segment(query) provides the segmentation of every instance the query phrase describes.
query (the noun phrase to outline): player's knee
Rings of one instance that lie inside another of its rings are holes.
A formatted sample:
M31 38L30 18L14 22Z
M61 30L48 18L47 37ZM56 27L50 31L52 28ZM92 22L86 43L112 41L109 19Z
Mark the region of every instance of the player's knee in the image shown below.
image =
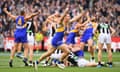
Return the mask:
M66 50L66 52L65 52L67 55L70 54L70 50Z
M46 52L49 54L47 55L50 55L54 52L51 51Z
M102 49L98 49L98 52L102 52Z
M108 48L108 52L112 52L112 49L110 48Z

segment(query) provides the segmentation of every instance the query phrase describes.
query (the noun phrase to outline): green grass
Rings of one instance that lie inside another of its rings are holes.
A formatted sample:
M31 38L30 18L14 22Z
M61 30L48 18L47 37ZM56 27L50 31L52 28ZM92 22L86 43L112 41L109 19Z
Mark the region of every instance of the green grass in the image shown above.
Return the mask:
M104 67L97 69L99 68L93 67L86 67L82 68L76 67L67 67L63 70L58 68L59 67L52 67L48 66L50 67L45 67L39 66L38 71L39 72L120 72L120 52L116 52L118 53L113 53L113 65L114 63L113 68ZM15 57L14 59L14 63L12 64L14 64L13 68L10 68L8 65L9 57L10 53L2 53L4 52L0 53L0 72L35 72L33 67L24 67L24 63L21 61L22 60ZM107 53L103 53L103 61L106 62L107 62ZM41 54L42 53L38 54L36 54L35 53L34 60L38 59L38 58ZM89 53L86 52L85 54L85 58L88 59L89 59ZM97 53L95 53L95 56L97 62Z

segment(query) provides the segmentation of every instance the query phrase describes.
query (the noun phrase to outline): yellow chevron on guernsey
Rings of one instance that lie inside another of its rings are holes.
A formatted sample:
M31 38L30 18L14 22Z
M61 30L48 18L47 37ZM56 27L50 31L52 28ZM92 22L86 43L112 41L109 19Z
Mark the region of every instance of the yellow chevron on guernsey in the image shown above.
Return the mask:
M78 32L78 30L76 29L74 29L69 32Z

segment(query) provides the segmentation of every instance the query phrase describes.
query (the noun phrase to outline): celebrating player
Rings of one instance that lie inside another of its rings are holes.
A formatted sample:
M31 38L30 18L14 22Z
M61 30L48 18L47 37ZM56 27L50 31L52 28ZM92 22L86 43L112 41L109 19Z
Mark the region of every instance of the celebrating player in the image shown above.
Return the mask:
M23 61L25 64L25 66L29 65L27 63L28 49L28 45L27 41L28 43L27 38L27 34L26 21L35 16L39 14L41 12L39 11L35 13L30 14L32 15L26 16L25 10L24 12L24 9L21 9L20 12L20 16L16 16L11 14L11 13L7 11L7 8L4 8L4 12L13 19L16 20L16 30L14 34L15 41L14 39L15 44L11 52L9 64L10 67L14 66L11 64L13 63L13 59L15 52L18 46L19 47L20 46L21 48L21 42L24 46L24 57Z

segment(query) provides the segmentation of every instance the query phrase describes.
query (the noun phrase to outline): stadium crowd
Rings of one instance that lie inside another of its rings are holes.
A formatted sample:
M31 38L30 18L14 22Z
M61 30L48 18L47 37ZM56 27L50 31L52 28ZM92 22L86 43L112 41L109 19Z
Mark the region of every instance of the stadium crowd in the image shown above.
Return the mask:
M43 24L44 20L45 21L47 17L55 12L55 10L58 10L59 12L63 12L66 7L69 7L70 9L70 11L69 12L71 17L73 17L79 13L79 5L81 5L82 6L84 10L89 10L91 17L92 15L96 17L98 22L100 22L100 19L104 17L108 18L107 19L107 21L116 31L116 32L114 36L120 36L120 7L119 3L120 5L120 0L4 0L0 2L0 30L1 34L0 34L1 36L0 37L12 37L14 36L15 22L16 21L14 21L5 14L3 10L4 7L7 7L10 12L15 15L18 15L20 8L24 7L27 10L25 11L30 10L32 10L34 12L38 10L39 9L41 9L41 14L37 16L36 17L37 26L40 31Z

